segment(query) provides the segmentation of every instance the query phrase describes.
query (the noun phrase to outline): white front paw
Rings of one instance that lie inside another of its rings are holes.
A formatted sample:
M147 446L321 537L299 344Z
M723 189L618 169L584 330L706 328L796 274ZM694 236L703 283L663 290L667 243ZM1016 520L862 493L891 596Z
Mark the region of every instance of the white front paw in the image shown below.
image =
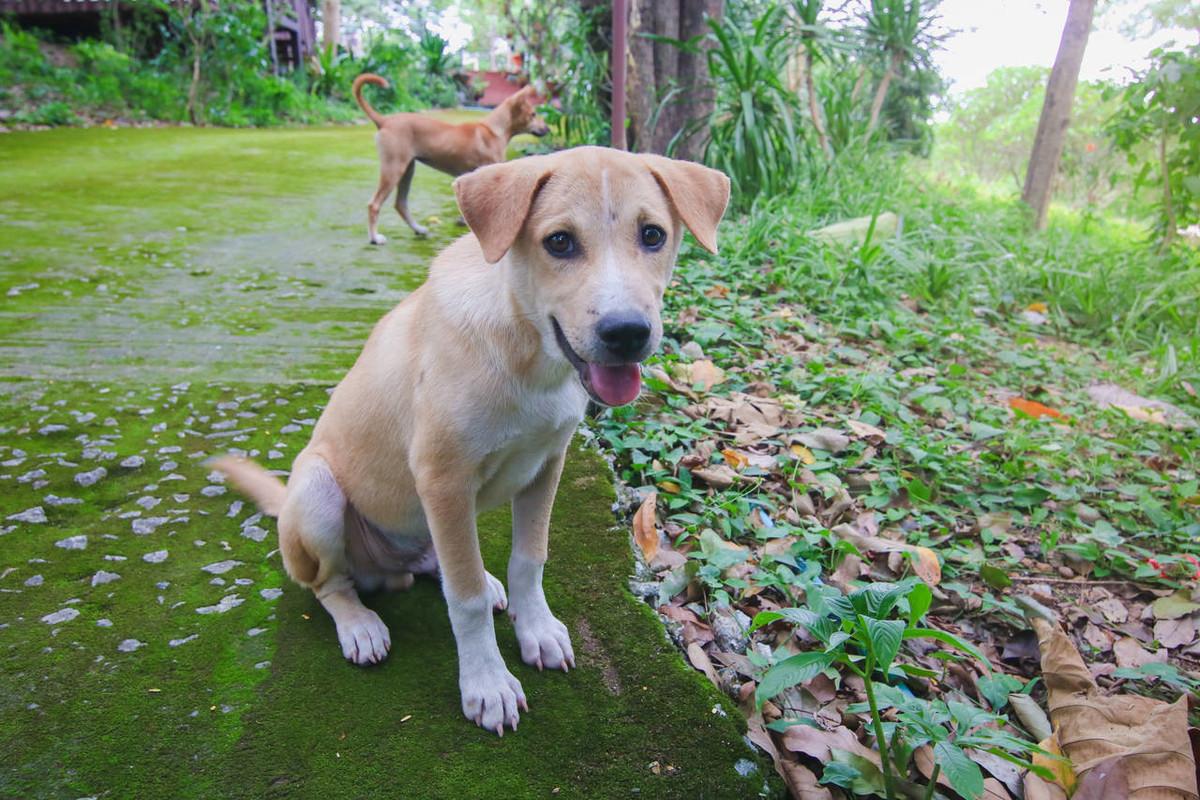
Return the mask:
M460 687L463 711L466 717L482 727L503 737L505 725L516 731L520 710L528 711L527 701L519 681L501 663L460 676Z
M381 245L385 244L387 240L386 237L381 234L377 233L369 237L369 243L373 245Z
M565 672L571 667L576 666L569 633L565 625L552 615L547 607L533 612L511 614L523 661L540 669L561 669Z
M391 646L390 637L387 627L373 610L363 608L360 612L336 621L337 633L344 657L353 663L360 665L377 664L386 658Z

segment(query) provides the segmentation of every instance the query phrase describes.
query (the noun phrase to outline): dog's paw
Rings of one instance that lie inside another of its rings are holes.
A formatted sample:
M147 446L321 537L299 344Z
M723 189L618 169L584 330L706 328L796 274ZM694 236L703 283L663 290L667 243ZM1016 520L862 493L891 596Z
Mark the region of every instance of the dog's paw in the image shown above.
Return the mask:
M387 240L386 237L381 234L376 233L369 238L369 244L376 245L381 245L385 244Z
M354 614L348 621L337 623L337 632L342 651L346 659L358 665L377 664L385 659L391 646L389 631L377 614L372 610L364 608L361 612Z
M414 225L413 228L414 234L419 237L425 237L429 235L429 229L423 226L419 225Z
M530 613L513 615L514 626L522 656L524 662L539 669L561 669L565 672L576 664L567 627L546 609Z
M516 730L519 718L519 710L528 711L528 705L520 683L501 662L496 665L473 671L470 675L460 676L460 687L463 711L466 717L485 729L503 736L505 726Z
M502 582L490 573L485 573L491 597L493 610L497 612L504 611L508 606L508 602L506 592Z

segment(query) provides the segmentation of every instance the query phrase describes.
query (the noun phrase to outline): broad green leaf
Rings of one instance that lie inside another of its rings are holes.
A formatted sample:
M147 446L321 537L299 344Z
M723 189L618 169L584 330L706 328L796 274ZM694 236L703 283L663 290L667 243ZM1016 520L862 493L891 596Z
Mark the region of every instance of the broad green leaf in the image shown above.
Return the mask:
M955 791L968 800L977 800L984 792L983 776L980 767L974 762L956 745L948 741L942 741L933 744L934 762L941 766L941 770Z
M977 681L977 686L980 692L988 702L993 711L998 712L1009 703L1009 695L1020 691L1022 687L1022 682L1013 676L997 672L980 677Z
M970 655L979 661L989 673L993 672L991 664L981 651L973 645L947 632L931 628L908 628L904 634L904 638L928 638L943 642Z
M866 630L870 640L871 648L875 656L877 668L886 675L898 652L903 640L903 635L907 627L905 622L901 620L882 620L865 618Z
M824 773L829 773L834 764L841 765L833 769L835 775L849 775L850 771L846 767L852 768L858 774L851 778L849 785L845 787L855 794L866 795L873 794L883 796L884 792L884 779L880 768L868 758L857 754L831 747L831 763L825 765Z
M814 678L836 661L836 654L814 651L797 654L788 658L769 669L763 677L756 691L756 699L759 705L766 700L771 698L790 687Z
M980 566L979 574L982 580L989 586L994 589L1001 589L1006 588L1012 585L1012 580L1003 569L990 563L985 563Z
M915 584L908 596L909 612L908 619L910 627L914 627L924 616L932 604L933 594L929 586L923 583Z

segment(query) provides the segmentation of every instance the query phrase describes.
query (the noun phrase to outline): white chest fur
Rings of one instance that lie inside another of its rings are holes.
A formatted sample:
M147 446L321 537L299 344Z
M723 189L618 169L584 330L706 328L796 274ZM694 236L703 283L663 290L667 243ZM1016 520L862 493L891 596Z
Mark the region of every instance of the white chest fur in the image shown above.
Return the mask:
M519 413L488 421L487 430L477 441L486 441L487 445L477 468L477 482L476 509L481 512L507 502L518 492L530 484L549 460L558 454L581 420L586 406L586 394L573 378L568 384L545 392L532 392L525 398Z

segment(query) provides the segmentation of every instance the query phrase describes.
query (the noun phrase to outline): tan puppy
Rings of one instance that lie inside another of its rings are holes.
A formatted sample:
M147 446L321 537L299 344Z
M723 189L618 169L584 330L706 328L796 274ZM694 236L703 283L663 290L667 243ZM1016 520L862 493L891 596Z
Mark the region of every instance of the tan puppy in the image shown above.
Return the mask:
M702 246L715 253L717 225L728 201L729 181L722 173L694 163L588 147L485 167L454 181L459 205L473 233L456 241L433 262L427 282L379 321L354 366L333 393L307 447L298 455L286 487L252 462L224 457L216 465L269 514L279 516L280 549L290 577L311 589L333 617L344 656L358 665L382 661L390 647L389 632L376 613L362 604L357 589L408 587L414 572L440 573L458 651L462 712L488 730L515 729L526 698L497 648L491 611L508 607L525 663L564 671L575 662L568 630L549 610L542 589L550 513L567 446L590 398L611 406L632 402L640 390L639 362L655 351L661 337L660 305L686 225ZM501 582L485 571L477 538L476 514L511 500L513 524L507 599Z
M533 86L527 86L511 96L480 121L456 125L416 113L379 114L362 96L362 86L367 83L387 87L387 81L378 75L368 73L357 76L351 89L359 105L379 129L376 140L381 166L379 186L368 207L368 230L370 244L383 244L387 240L377 232L378 213L393 190L398 190L395 205L399 214L418 236L425 236L429 231L414 221L408 208L407 198L417 161L454 176L459 176L485 165L503 163L509 140L515 135L528 132L538 136L548 134L548 126L536 113L533 101Z

